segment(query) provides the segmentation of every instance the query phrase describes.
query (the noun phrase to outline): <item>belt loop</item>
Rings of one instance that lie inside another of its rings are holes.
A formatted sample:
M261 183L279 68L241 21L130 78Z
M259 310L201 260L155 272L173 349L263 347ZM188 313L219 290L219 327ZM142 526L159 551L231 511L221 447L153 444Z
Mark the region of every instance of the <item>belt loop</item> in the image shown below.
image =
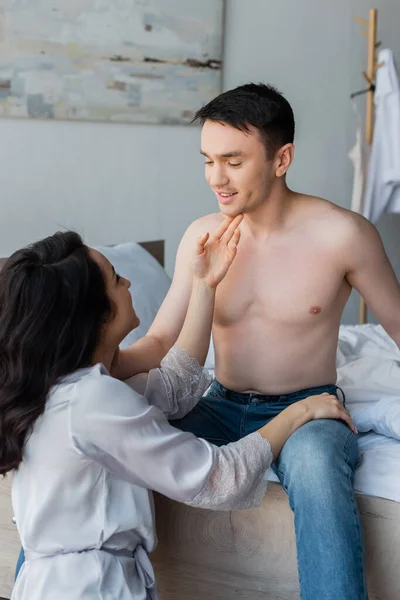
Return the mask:
M225 399L229 399L229 390L216 380L217 392L219 394Z
M342 401L344 408L346 405L346 399L344 391L340 387L336 385L336 390L340 390L342 397Z

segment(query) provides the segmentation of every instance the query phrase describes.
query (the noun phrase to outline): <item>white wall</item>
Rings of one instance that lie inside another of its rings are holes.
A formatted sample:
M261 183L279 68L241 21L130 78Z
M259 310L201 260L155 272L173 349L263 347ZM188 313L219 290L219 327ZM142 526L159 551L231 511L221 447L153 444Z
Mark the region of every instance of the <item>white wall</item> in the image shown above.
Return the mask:
M81 233L89 244L110 244L132 240L167 239L167 268L172 273L175 253L181 236L188 223L202 214L213 210L213 198L203 180L203 161L198 151L198 127L185 127L117 125L96 123L18 120L2 119L0 126L0 256L5 256L19 247L62 228L73 228Z
M193 127L147 126L1 119L0 127L0 256L4 256L19 247L63 227L75 228L82 233L89 244L108 244L131 240L167 239L167 271L172 272L175 253L182 233L191 220L216 208L215 202L203 179L203 161L199 154L199 128ZM350 92L363 88L365 84L360 72L366 67L366 39L359 31L359 25L352 20L353 15L368 16L369 3L365 0L286 0L280 3L269 0L226 0L224 89L252 80L269 81L281 89L293 106L297 122L296 159L290 173L289 184L297 190L325 197L343 206L350 206L352 172L347 153L354 141L355 123L349 98ZM400 39L398 33L400 18L400 2L393 0L377 0L373 3L379 10L379 35L384 45L393 48L400 68ZM400 219L386 216L380 226L390 257L400 272ZM345 322L357 322L358 301L353 297L345 313Z

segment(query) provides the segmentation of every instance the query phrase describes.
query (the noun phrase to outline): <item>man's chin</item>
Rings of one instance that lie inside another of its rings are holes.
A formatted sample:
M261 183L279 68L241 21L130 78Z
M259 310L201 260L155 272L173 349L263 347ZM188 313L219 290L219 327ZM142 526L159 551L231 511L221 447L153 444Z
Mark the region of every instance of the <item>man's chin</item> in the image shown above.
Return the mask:
M239 208L235 206L225 205L219 204L219 208L221 213L225 216L228 216L233 218L240 214L242 212Z

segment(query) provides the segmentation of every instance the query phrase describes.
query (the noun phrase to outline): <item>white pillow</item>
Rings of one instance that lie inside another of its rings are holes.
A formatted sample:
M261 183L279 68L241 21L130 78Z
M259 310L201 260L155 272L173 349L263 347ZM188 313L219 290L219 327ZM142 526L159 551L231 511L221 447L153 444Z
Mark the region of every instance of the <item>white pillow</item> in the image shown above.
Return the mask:
M121 344L121 348L125 348L146 334L156 315L169 289L171 280L165 271L153 256L137 243L130 242L114 246L99 247L95 248L107 257L119 275L125 277L131 281L130 291L134 308L140 320L140 325L125 338Z
M213 340L212 336L211 336L209 348L204 367L210 370L214 370L215 368L215 357Z
M346 395L346 405L350 412L354 422L360 432L374 431L379 434L400 440L400 352L395 343L380 326L369 324L368 325L344 326L340 327L339 344L337 357L338 377L338 384L344 391Z
M362 432L374 431L384 436L400 440L400 398L389 397L382 399L362 410L354 412L353 419L359 431Z

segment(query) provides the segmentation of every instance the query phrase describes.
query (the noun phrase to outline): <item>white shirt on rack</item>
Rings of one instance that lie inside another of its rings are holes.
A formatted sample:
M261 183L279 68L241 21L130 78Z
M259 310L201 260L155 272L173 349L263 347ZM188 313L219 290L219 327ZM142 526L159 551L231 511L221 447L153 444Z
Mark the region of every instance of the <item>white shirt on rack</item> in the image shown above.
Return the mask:
M384 211L393 212L400 212L400 86L394 62L392 50L384 49L379 52L378 63L384 63L377 71L376 86L374 97L376 109L376 114L373 140L368 170L363 212L364 216L374 223L378 221Z
M351 210L362 214L363 199L365 187L366 166L368 153L367 144L363 138L361 125L359 125L356 131L356 140L355 144L349 153L349 157L353 165L354 170L353 189L352 193Z

